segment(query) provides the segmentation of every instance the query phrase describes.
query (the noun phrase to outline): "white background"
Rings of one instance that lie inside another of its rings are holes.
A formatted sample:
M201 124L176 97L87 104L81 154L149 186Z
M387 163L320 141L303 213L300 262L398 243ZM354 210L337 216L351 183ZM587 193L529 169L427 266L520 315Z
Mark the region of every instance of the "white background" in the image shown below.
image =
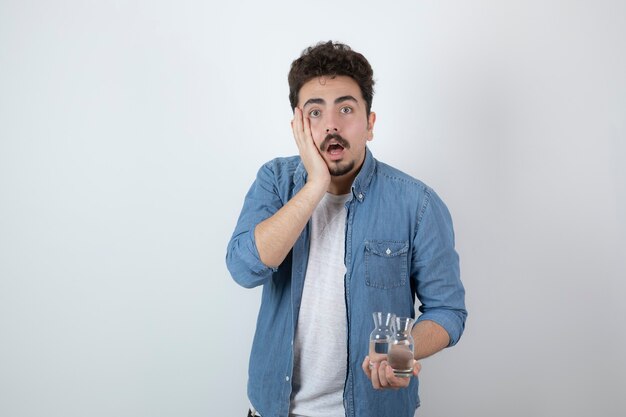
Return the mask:
M1 1L0 6L0 415L4 417L75 417L244 416L248 405L245 392L248 358L261 289L246 290L234 284L224 265L225 251L245 194L260 164L274 157L294 154L286 78L290 63L307 46L328 38L345 42L370 59L377 80L373 109L379 115L371 148L376 157L428 183L441 195L453 214L469 312L466 333L457 346L423 362L420 416L624 416L626 285L626 4L622 1L399 1L235 2L181 1Z

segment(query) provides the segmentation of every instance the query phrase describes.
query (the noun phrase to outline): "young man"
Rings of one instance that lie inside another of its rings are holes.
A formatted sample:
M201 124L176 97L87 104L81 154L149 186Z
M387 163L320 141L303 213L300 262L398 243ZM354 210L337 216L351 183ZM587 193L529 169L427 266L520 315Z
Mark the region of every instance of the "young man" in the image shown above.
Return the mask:
M378 417L412 417L419 404L417 376L421 367L417 361L457 342L463 332L466 313L452 226L448 210L433 190L414 178L374 159L366 144L372 139L376 115L371 110L373 91L373 72L366 58L340 43L326 42L307 49L293 63L288 77L293 118L291 125L300 156L274 159L262 166L248 194L227 251L227 265L235 281L247 288L263 285L262 299L249 365L248 397L253 408L248 414L266 417L336 417L341 416ZM415 342L413 378L395 376L385 357L371 363L368 354L369 335L373 328L372 312L382 311L415 318L414 297L419 298L421 313L412 331Z

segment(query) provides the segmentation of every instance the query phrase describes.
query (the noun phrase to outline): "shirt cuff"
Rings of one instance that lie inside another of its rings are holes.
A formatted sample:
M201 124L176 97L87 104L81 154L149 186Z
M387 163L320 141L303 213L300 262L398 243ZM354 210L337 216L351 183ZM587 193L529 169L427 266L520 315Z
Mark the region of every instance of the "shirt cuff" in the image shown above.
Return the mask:
M454 346L459 341L464 329L464 316L467 314L451 310L439 310L432 310L425 312L417 318L416 323L427 320L435 322L445 329L449 336L450 341L448 347Z

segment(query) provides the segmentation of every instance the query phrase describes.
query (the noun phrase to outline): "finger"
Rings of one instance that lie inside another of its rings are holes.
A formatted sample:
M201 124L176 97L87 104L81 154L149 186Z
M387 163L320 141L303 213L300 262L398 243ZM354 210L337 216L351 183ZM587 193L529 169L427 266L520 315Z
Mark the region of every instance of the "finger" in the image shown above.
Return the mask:
M303 117L304 131L305 135L307 138L311 138L311 142L312 140L312 133L310 125L310 121L309 117Z
M303 116L300 111L300 115L298 129L298 138L300 146L307 150L307 151L312 153L313 149L317 150L312 137L310 126L310 122L308 118Z
M307 142L303 124L302 111L296 107L294 114L294 119L292 122L292 126L294 138L297 146L301 155L304 152L306 152Z
M398 377L394 374L393 369L389 366L388 365L386 372L386 376L389 383L389 386L395 389L404 388L408 386L410 382L410 378Z
M382 361L380 365L378 376L379 377L380 385L384 388L390 387L390 381L388 377L390 371L392 376L393 372L387 361Z
M366 356L362 364L362 368L364 372L371 381L371 374L370 365L370 361L369 356Z
M298 139L303 129L302 128L302 114L300 109L295 107L294 112L294 117L292 121L292 129L295 137Z
M421 365L418 361L414 361L413 374L414 376L418 376L419 372L421 371Z
M380 389L382 388L380 383L379 376L379 371L380 363L376 362L374 362L371 371L371 381L374 389Z

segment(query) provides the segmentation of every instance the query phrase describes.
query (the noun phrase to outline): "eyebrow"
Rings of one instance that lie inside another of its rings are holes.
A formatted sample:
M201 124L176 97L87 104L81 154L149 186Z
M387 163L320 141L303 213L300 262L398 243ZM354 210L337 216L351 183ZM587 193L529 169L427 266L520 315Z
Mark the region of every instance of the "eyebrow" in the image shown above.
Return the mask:
M312 99L308 99L304 104L302 108L304 109L307 105L316 104L325 104L325 100L324 100L320 98L310 98Z
M345 95L347 96L342 96L335 99L333 103L338 104L345 101L355 101L353 102L358 103L357 99L350 95ZM312 98L307 100L304 104L302 108L304 108L308 105L313 104L325 104L325 100L321 98Z
M357 99L350 95L345 95L347 96L342 96L336 99L335 100L335 104L337 104L346 101L353 101L358 104L358 100Z

